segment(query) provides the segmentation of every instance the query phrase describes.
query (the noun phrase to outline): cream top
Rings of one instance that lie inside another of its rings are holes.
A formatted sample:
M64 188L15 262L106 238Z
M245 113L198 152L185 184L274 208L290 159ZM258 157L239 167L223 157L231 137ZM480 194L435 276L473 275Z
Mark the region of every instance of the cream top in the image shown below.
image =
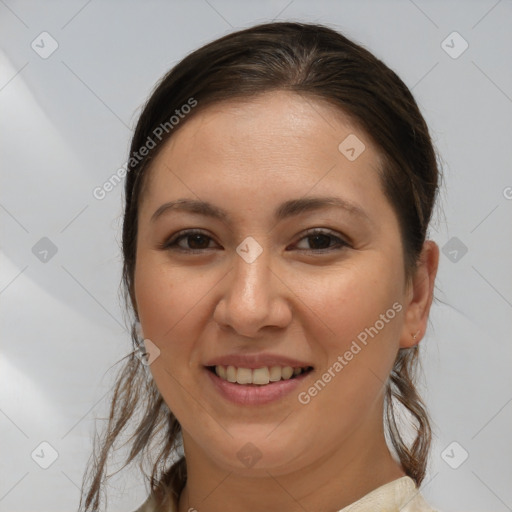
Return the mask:
M437 512L424 499L416 485L414 480L408 476L404 476L381 486L364 496L354 503L340 510L339 512L373 512L377 511L382 512Z
M339 512L436 512L424 499L416 485L414 480L408 476L404 476L377 488L350 505L340 510ZM150 498L140 507L134 512L163 512L156 509ZM176 512L172 510L168 512Z

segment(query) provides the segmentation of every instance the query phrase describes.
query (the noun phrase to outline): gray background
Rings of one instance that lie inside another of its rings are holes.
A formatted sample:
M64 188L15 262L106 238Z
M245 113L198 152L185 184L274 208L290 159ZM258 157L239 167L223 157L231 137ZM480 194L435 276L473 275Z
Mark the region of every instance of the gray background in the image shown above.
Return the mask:
M1 76L0 80L2 181L0 192L1 239L0 270L1 331L0 376L0 510L12 512L31 510L52 512L77 509L82 474L90 452L95 417L106 416L107 394L114 377L109 368L131 350L118 292L121 264L119 245L123 185L119 185L101 201L91 194L126 161L130 136L140 108L158 78L186 53L229 31L272 19L314 21L328 24L369 48L399 74L417 97L444 163L444 184L431 236L443 249L429 331L423 340L424 392L436 428L430 470L421 490L429 501L443 511L512 511L512 444L510 437L512 418L511 335L512 269L512 1L457 1L263 1L259 2L215 0L159 2L125 1L48 2L0 0ZM146 495L137 473L124 472L113 480L109 511L133 511ZM49 57L52 41L41 32L48 32L59 46ZM40 466L52 462L53 449L59 456L46 470ZM466 40L470 46L459 56Z

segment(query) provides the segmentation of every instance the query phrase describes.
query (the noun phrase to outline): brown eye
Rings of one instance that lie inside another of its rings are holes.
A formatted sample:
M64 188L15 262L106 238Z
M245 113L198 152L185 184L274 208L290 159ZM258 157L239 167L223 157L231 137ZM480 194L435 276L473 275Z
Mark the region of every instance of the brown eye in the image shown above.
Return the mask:
M208 247L209 243L208 241L209 237L201 234L194 234L192 235L186 235L180 238L184 239L188 239L188 244L190 249L204 249Z
M200 231L190 230L182 233L163 244L161 248L164 249L177 250L187 252L202 251L209 248L209 243L213 240L211 237ZM184 243L180 242L184 241Z
M309 241L309 242L313 244L314 248L318 249L322 249L329 248L331 244L332 238L334 238L329 235L322 234L319 234L315 235L310 235L307 237Z
M314 230L307 233L301 240L307 240L310 246L309 248L300 248L300 250L312 251L316 252L333 250L338 248L349 247L349 244L339 237L328 231L320 230Z

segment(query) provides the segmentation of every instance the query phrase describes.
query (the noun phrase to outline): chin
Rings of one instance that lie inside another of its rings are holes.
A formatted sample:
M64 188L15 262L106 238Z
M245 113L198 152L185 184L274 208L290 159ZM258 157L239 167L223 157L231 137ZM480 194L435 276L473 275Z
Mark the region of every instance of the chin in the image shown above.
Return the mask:
M246 435L242 436L234 435L230 440L229 445L225 445L220 452L210 453L210 457L214 460L216 464L226 471L248 476L268 476L268 472L273 474L290 473L298 457L297 451L300 445L299 440L294 440L282 432L272 438L268 437L267 430L263 435L260 427L256 436ZM209 447L214 445L220 448L220 444L210 442ZM306 453L308 446L303 446ZM287 442L283 443L284 438Z

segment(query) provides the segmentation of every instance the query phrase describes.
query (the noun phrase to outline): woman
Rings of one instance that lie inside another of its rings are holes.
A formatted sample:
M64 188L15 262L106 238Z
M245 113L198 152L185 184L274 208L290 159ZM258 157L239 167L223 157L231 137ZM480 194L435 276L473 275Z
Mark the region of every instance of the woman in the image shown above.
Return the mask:
M105 459L132 417L138 416L127 463L147 457L151 464L150 495L139 511L377 511L431 511L418 489L425 476L431 436L428 414L413 384L419 343L426 332L440 250L426 235L438 189L437 160L427 126L410 92L396 74L365 49L323 25L272 22L233 33L203 47L186 57L160 81L144 108L133 136L125 188L126 199L123 231L124 283L128 305L135 313L132 334L135 347L117 381L109 419L83 500L83 510L97 510L105 473ZM413 428L413 442L406 442L407 428Z

